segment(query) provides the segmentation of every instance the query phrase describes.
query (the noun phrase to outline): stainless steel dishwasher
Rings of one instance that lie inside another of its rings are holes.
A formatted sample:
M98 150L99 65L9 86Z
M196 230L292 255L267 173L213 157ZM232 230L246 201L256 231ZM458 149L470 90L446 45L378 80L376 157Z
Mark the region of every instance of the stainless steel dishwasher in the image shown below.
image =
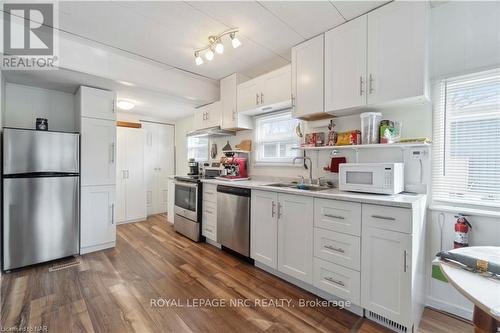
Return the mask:
M250 189L241 188L222 185L218 185L217 190L217 242L223 246L244 256L249 257L250 253Z

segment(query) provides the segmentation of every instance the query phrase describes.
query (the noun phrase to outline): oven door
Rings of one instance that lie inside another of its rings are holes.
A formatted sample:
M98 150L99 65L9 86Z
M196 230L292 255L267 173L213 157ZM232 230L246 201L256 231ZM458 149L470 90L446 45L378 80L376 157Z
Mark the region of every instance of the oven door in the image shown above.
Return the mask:
M366 165L344 166L341 165L339 184L339 190L352 191L371 193L377 193L384 194L387 190L384 186L384 168L379 166L371 165Z
M174 210L176 215L177 214L194 221L197 221L198 189L198 184L193 183L181 182L175 182L175 206Z

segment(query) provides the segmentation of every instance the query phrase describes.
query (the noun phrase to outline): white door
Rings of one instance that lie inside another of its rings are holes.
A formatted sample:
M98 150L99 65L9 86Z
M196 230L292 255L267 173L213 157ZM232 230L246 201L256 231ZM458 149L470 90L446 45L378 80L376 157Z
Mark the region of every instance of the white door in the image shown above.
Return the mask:
M312 283L313 266L312 262L313 254L313 198L304 196L283 194L278 194L278 270L295 278L308 283Z
M116 158L115 154L116 146L116 125L114 121L89 118L82 118L81 131L81 180L82 186L95 185L108 185L115 184Z
M365 15L331 30L325 34L325 111L335 111L364 106L366 103L366 73L367 41L367 16ZM336 114L342 114L342 112L336 112Z
M368 14L368 104L381 103L406 98L424 95L424 87L426 67L426 46L427 2L421 2L401 1L388 4Z
M155 214L155 206L158 184L157 179L158 157L158 146L157 142L158 138L158 129L157 124L149 123L143 123L142 128L144 131L145 138L144 155L144 175L146 188L146 192L147 214L150 215Z
M392 231L367 227L363 228L362 237L361 278L361 303L362 307L399 323L409 325L411 318L411 235Z
M235 73L221 80L220 81L220 99L221 103L222 123L222 128L227 129L236 128L238 127L237 120L237 105L236 96L237 78L237 74Z
M86 117L102 119L114 120L116 119L115 106L115 93L111 91L104 90L81 86L79 92L81 116Z
M291 66L286 66L265 75L263 82L263 88L260 94L260 104L264 105L270 105L287 101L291 99Z
M256 109L260 104L260 81L258 77L257 79L253 79L243 83L239 84L237 88L237 108L238 112L242 112Z
M119 128L126 131L126 168L127 172L126 187L126 217L128 221L145 219L147 215L146 208L146 188L144 180L144 132L142 129L126 128Z
M115 193L114 186L81 186L81 248L86 248L114 242L116 238L116 227L114 219Z
M117 127L117 140L116 159L117 163L116 176L116 199L115 214L116 222L120 223L127 221L127 216L126 209L127 205L126 201L127 183L128 172L127 167L127 132L125 128L121 127Z
M292 48L292 75L293 113L294 117L303 117L312 114L324 113L324 35L320 35L299 45Z
M275 192L260 191L256 190L251 192L251 245L250 250L251 258L272 268L277 269L277 264L278 260L277 256L278 242L277 212L278 194Z

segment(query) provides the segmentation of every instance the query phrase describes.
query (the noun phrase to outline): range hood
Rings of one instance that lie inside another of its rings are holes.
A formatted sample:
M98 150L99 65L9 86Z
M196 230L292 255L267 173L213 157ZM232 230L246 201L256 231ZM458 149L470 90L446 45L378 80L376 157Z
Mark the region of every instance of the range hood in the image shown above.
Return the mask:
M201 137L205 136L214 137L229 136L233 136L237 133L236 132L227 130L223 130L220 126L217 126L213 127L202 129L192 131L187 133L187 136L192 137Z

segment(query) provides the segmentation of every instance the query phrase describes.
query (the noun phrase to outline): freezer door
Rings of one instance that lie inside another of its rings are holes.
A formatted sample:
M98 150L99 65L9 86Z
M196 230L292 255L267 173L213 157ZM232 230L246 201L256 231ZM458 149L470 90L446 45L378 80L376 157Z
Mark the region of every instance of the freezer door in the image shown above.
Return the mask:
M44 172L73 173L79 173L79 135L72 133L28 130L19 129L5 128L3 132L4 137L3 144L3 171L4 175L29 173Z
M3 269L7 270L78 254L79 250L79 177L39 177L35 178L4 178L3 196L4 200L3 247Z

